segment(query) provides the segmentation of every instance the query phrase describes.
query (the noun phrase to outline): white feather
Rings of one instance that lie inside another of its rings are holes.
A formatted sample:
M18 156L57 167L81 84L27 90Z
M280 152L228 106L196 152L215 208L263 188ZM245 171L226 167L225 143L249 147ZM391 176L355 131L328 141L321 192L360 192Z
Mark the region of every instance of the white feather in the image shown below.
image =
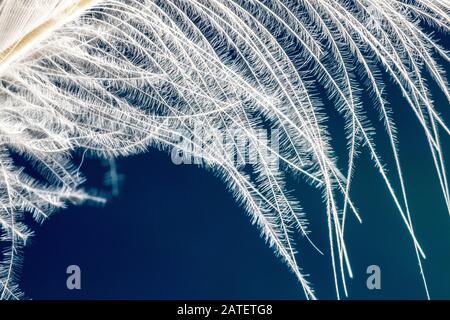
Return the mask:
M450 201L442 149L437 132L450 133L448 128L436 109L426 83L425 70L449 100L450 95L441 62L448 59L448 52L423 28L424 24L447 35L450 25L448 1L326 0L273 1L189 0L22 0L0 0L0 223L10 247L0 273L2 298L20 297L13 275L16 249L30 233L20 222L21 212L32 212L36 219L42 220L67 200L80 201L91 199L80 188L80 173L70 164L69 155L74 149L82 148L100 156L130 155L153 146L166 150L176 146L181 136L195 148L188 150L205 160L205 165L218 173L250 214L266 239L299 280L307 298L317 298L299 265L293 235L298 234L320 251L309 237L304 213L299 203L301 196L286 189L286 173L291 172L309 182L323 195L337 298L343 292L347 295L346 280L352 273L344 240L346 214L349 210L361 219L350 195L355 157L365 145L383 179L413 241L425 287L428 291L421 263L424 254L414 233L396 141L396 130L384 97L380 69L384 69L402 93L423 129L428 141L446 203L450 208ZM339 169L326 124L326 110L320 102L324 94L330 99L345 121L348 147L348 167ZM261 159L249 171L236 163L235 157L241 157L235 138L236 129ZM395 161L394 174L388 174L372 136L387 134ZM361 90L370 94L386 129L385 133L372 127L361 100ZM35 162L43 177L39 182L23 173L13 162L11 153L17 153ZM279 131L280 148L271 148L259 130L268 127ZM264 155L273 155L283 165L275 167ZM362 86L356 79L357 73L366 82Z

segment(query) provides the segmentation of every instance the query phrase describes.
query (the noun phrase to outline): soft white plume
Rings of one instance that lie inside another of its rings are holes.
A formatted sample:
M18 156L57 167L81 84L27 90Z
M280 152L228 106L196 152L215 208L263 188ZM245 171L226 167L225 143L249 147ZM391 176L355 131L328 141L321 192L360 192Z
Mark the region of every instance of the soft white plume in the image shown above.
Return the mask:
M263 236L294 273L308 298L317 298L300 265L292 235L298 234L315 246L309 237L305 215L300 205L301 193L286 189L286 176L292 175L306 180L323 195L337 298L347 293L346 280L352 273L344 240L346 214L360 216L350 195L355 156L363 150L371 155L374 165L383 179L412 239L426 288L421 262L424 255L413 230L396 140L396 130L383 93L383 71L402 93L423 129L428 141L445 201L450 206L447 178L439 133L448 134L449 130L435 106L428 88L430 80L450 99L448 85L442 65L448 62L449 54L428 30L448 35L450 24L450 3L445 0L272 0L266 1L239 0L0 0L0 221L5 252L0 272L0 298L20 298L20 292L14 282L15 265L20 264L19 250L31 232L21 222L23 214L29 212L39 221L46 219L53 209L61 207L68 201L100 200L87 194L79 187L84 180L69 159L75 149L87 150L96 155L108 158L145 151L149 146L169 150L182 138L195 148L185 150L202 157L206 166L218 173L261 230ZM326 122L328 109L322 105L323 98L328 99L346 122L347 166L339 169ZM234 142L236 129L260 157L250 168L239 165L239 148L230 148L226 142ZM373 135L387 135L395 164L389 175L372 139ZM42 178L37 179L27 175L13 162L16 155L32 162ZM386 131L375 130L366 116L367 107L377 109ZM273 149L259 130L269 127L279 133L280 145ZM370 106L363 106L361 95L370 96ZM276 165L263 154L274 156L281 165Z

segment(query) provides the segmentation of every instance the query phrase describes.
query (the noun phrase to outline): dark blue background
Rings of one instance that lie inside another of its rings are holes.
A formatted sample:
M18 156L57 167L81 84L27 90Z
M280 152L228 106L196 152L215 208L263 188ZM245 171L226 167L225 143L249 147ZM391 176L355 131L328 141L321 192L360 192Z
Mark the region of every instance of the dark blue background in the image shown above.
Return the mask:
M27 296L36 299L111 299L304 299L303 291L295 278L260 237L260 231L250 223L250 218L234 201L222 182L210 172L192 165L173 165L168 154L153 150L146 154L118 160L118 170L125 178L118 197L113 199L104 207L83 206L71 207L58 213L38 228L32 242L24 251L24 262L20 284ZM346 240L355 278L348 281L350 297L361 299L426 299L411 239L380 176L369 157L365 148L364 153L358 158L354 182L351 192L363 218L361 226L350 214L346 228ZM398 125L400 151L415 229L419 240L428 258L424 264L432 298L450 299L450 220L439 186L423 130L397 88L392 83L386 87L387 98L394 112L394 119ZM319 298L335 299L335 295L328 244L325 210L320 194L308 186L298 183L297 194L311 222L312 238L325 253L323 257L302 241L299 245L299 262L312 283ZM90 159L81 167L88 179L87 186L100 187L106 170L97 161ZM66 287L66 267L72 264L80 265L82 273L82 289L70 291ZM366 288L366 267L373 264L381 267L381 291L371 291ZM325 108L330 117L328 125L333 137L342 136L342 124L331 103L326 103ZM386 162L393 169L387 138L379 136L376 143ZM448 103L444 96L435 95L435 104L448 121ZM444 133L441 140L448 160L450 157L448 137ZM339 152L345 151L345 141L341 140L334 145ZM371 118L375 119L379 116L372 111ZM382 124L378 123L378 130L382 130Z
M104 207L80 206L62 210L38 228L31 244L25 250L21 286L28 297L36 299L71 298L107 299L111 298L130 299L240 299L304 299L303 293L295 278L259 236L259 232L242 209L237 206L221 181L210 172L192 165L173 165L168 154L152 150L147 154L119 160L119 172L125 176L119 195ZM352 195L356 200L364 221L361 226L350 215L346 229L346 238L355 278L348 281L351 298L370 299L389 298L425 298L411 240L379 175L365 152L359 159ZM421 130L407 106L400 103L398 113L403 123L399 136L415 227L419 240L428 256L424 263L432 298L450 298L450 222L432 165L432 160ZM320 196L310 187L302 186L297 190L311 221L312 237L327 254L323 257L306 245L300 245L300 263L308 274L320 298L335 298L328 247L325 212ZM382 274L382 291L371 291L366 288L366 267L372 264L380 265ZM70 291L66 287L66 267L72 264L80 265L82 272L82 289ZM102 181L105 169L95 161L89 160L82 167L90 182Z

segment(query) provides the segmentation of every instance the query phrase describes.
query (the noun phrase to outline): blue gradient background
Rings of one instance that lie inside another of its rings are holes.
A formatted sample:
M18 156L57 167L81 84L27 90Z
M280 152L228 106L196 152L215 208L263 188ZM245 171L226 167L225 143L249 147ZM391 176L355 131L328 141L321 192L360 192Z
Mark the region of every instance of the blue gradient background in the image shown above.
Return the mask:
M103 207L73 206L59 212L37 229L32 242L24 251L24 261L20 285L29 298L38 299L304 299L303 291L295 278L260 237L259 229L251 225L249 217L234 201L222 182L210 172L192 165L175 166L167 154L152 150L147 154L118 160L119 172L125 176L119 195ZM351 192L363 218L363 225L349 215L346 227L346 240L355 278L348 280L350 299L426 299L426 294L421 281L412 241L365 147L363 154L358 158L354 182ZM427 256L424 266L432 299L450 299L450 221L423 131L410 108L392 83L386 90L399 130L399 146L416 234ZM325 252L325 256L320 255L304 242L299 242L299 262L309 276L319 298L334 299L335 295L328 244L325 211L320 195L309 186L299 183L296 190L311 223L312 238ZM88 186L100 186L106 170L96 160L84 161L82 168L88 179ZM70 291L66 287L66 267L72 264L80 265L82 272L82 289ZM373 264L381 267L381 290L368 290L366 286L366 267ZM328 125L332 134L338 135L342 125L329 102L325 107L330 116ZM386 137L376 137L377 145L386 163L393 168ZM435 101L438 111L449 109L445 98L436 94ZM448 138L443 135L442 143L449 159ZM336 150L345 151L345 141L335 143ZM376 119L374 112L370 117Z

